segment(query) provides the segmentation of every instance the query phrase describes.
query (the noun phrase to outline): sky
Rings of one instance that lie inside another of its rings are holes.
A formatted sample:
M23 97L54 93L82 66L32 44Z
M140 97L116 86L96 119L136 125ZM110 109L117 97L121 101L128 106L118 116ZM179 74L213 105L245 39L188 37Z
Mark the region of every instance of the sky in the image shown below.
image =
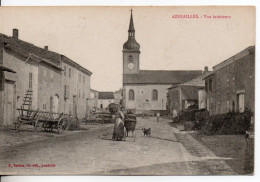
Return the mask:
M204 6L184 7L179 7L0 7L0 32L5 34L11 36L13 27L19 29L19 38L40 47L48 46L50 50L65 55L89 70L93 73L91 77L91 88L100 91L115 91L122 87L122 51L123 45L127 40L131 8L133 12L136 40L141 45L140 65L140 69L153 70L203 70L206 65L211 70L213 66L221 62L248 47L255 44L255 7L208 7ZM175 19L171 17L176 14L178 15L191 14L197 15L201 18L195 19L189 19L183 18ZM223 19L204 18L204 15L210 16L217 15L231 16L231 18Z

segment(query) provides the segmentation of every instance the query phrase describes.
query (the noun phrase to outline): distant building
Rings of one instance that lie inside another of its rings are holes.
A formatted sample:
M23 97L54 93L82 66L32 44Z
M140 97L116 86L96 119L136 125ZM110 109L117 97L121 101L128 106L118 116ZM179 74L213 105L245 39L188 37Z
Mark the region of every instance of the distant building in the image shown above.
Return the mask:
M98 106L98 91L91 89L90 90L90 98L88 100L88 105L91 111L94 111Z
M115 102L114 95L114 93L112 92L98 92L98 109L100 109L104 110L108 108L108 105Z
M213 67L213 72L205 78L205 87L207 104L207 109L211 115L216 114L226 113L230 111L235 111L244 112L245 108L247 108L254 112L255 90L255 46L251 46L242 51L237 54Z
M169 88L168 90L168 94L167 99L168 97L167 104L168 108L171 115L176 116L182 111L186 109L192 108L193 109L203 109L206 107L205 92L204 90L205 86L205 81L202 79L206 76L210 74L207 67L205 67L205 69L204 74L197 77L187 82L180 84L175 85Z
M124 43L123 48L123 103L126 109L136 109L137 112L141 112L145 110L160 111L166 111L166 107L167 97L168 88L174 85L186 82L202 74L202 71L198 70L194 71L190 70L181 71L151 70L140 70L140 62L139 58L140 54L140 45L136 42L135 37L135 32L132 14L131 12L130 22L129 26L128 35L128 40Z
M23 100L27 90L33 91L31 109L43 111L58 112L70 113L75 117L82 118L86 114L87 106L86 98L90 98L90 77L92 73L79 65L65 56L48 50L48 47L42 48L36 46L32 44L19 39L17 29L13 29L13 36L10 37L0 33L0 58L3 65L5 67L15 71L16 73L7 72L5 71L1 79L4 79L4 85L5 93L2 98L1 104L3 105L4 120L0 124L3 125L12 125L16 119L18 115L17 109L23 104Z
M122 102L123 96L122 98L123 94L123 90L121 89L119 90L114 92L114 103L118 104L122 104Z

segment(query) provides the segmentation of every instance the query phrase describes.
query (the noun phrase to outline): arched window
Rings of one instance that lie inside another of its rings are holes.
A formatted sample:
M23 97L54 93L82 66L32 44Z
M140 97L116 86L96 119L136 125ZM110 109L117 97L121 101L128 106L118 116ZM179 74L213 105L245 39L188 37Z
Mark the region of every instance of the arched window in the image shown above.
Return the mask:
M158 91L154 89L152 92L152 100L158 100Z
M129 100L135 100L134 90L130 89L132 90L129 90Z

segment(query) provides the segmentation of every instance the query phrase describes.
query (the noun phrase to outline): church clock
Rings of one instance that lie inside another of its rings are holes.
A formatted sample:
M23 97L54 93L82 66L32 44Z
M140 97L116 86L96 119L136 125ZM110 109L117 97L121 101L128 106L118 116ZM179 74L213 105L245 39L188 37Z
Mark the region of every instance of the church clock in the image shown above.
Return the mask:
M135 32L133 20L132 13L131 11L130 23L129 25L128 36L128 40L124 43L123 48L123 74L138 74L139 72L139 62L140 48L140 44L136 42L135 37Z
M133 69L134 68L134 64L133 63L129 63L128 66L129 69Z
M128 58L128 67L129 69L133 69L134 67L133 61L134 59L132 55L131 54Z

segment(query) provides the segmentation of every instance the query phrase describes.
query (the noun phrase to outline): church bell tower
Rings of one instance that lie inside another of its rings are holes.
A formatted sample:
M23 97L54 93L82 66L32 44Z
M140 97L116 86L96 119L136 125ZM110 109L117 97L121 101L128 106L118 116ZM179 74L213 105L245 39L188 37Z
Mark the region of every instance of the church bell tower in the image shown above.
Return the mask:
M124 43L123 48L123 74L138 74L139 72L139 63L140 47L139 43L136 42L135 37L135 32L133 20L132 9L131 12L130 21L129 25L128 34L128 38L127 42Z

